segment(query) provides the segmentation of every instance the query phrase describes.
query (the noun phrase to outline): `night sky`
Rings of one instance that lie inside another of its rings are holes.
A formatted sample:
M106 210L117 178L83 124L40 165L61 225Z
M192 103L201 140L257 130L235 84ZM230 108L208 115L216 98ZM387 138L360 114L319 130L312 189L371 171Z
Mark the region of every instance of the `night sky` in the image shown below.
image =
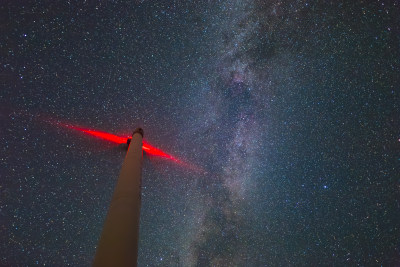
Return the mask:
M400 266L400 1L378 1L235 0L205 1L10 1L0 3L0 266L7 266L89 266L92 261L111 197L127 148L89 136L59 125L70 124L120 135L129 135L136 127L141 126L149 143L203 170L199 172L167 159L146 155L143 162L142 205L138 266Z

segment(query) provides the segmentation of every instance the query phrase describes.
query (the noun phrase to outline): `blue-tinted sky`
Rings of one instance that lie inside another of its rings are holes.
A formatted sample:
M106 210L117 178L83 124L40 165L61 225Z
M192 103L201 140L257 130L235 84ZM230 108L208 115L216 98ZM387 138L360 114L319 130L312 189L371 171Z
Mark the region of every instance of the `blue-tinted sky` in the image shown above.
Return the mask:
M398 1L313 1L246 0L242 1L3 1L0 5L0 252L0 265L88 266L92 261L113 190L125 153L124 148L58 126L58 122L124 135L141 125L150 143L184 160L201 166L206 173L199 173L164 159L145 156L143 167L143 189L139 255L139 266L303 266L328 265L395 266L400 264L400 5Z

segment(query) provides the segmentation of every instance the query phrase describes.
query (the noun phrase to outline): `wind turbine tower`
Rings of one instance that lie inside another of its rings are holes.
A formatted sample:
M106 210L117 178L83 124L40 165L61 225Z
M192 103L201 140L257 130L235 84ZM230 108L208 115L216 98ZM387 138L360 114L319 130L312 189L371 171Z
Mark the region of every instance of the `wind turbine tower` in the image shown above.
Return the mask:
M139 225L141 202L141 178L143 154L142 144L144 132L140 127L133 132L132 139L128 139L128 149L111 201L98 245L93 264L94 267L103 266L137 266L139 231Z

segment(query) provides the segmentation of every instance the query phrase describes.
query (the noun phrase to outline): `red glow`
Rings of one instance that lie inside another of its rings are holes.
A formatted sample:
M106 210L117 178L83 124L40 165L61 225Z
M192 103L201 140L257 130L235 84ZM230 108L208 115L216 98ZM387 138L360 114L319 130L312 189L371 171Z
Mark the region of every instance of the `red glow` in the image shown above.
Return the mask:
M144 140L143 139L143 144L142 149L149 155L161 157L169 159L174 161L180 165L187 168L200 173L206 173L202 168L190 163L184 162L165 152L151 145ZM118 144L126 144L130 137L123 137L115 135L105 132L87 129L57 122L56 124L71 129L79 131L92 136Z
M178 160L172 156L164 152L163 151L152 146L145 141L143 141L143 147L142 147L144 151L150 155L158 156L167 158L178 162L180 160Z
M108 133L99 131L84 129L72 126L68 127L85 133L111 142L119 144L125 143L127 142L127 138L122 137L118 136Z
M119 144L127 143L128 138L126 137L122 137L105 132L98 131L86 129L74 126L67 125L63 125L66 127L83 132L92 136L94 136L104 140ZM179 160L159 149L152 146L144 140L142 148L147 154L155 156L163 157L179 162Z

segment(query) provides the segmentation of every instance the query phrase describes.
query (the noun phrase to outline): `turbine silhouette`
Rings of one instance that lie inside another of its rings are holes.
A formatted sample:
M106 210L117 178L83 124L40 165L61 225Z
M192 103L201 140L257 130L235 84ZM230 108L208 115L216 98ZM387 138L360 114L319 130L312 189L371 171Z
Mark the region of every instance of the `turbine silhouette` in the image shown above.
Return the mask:
M139 225L141 202L141 172L142 168L143 152L149 155L165 158L198 173L206 173L203 169L189 163L180 160L143 140L144 133L142 129L138 128L133 132L132 137L128 137L120 136L101 131L79 127L74 125L57 122L55 124L84 133L90 136L117 144L127 144L127 152L120 173L117 184L114 190L94 259L93 266L137 266L139 231Z

